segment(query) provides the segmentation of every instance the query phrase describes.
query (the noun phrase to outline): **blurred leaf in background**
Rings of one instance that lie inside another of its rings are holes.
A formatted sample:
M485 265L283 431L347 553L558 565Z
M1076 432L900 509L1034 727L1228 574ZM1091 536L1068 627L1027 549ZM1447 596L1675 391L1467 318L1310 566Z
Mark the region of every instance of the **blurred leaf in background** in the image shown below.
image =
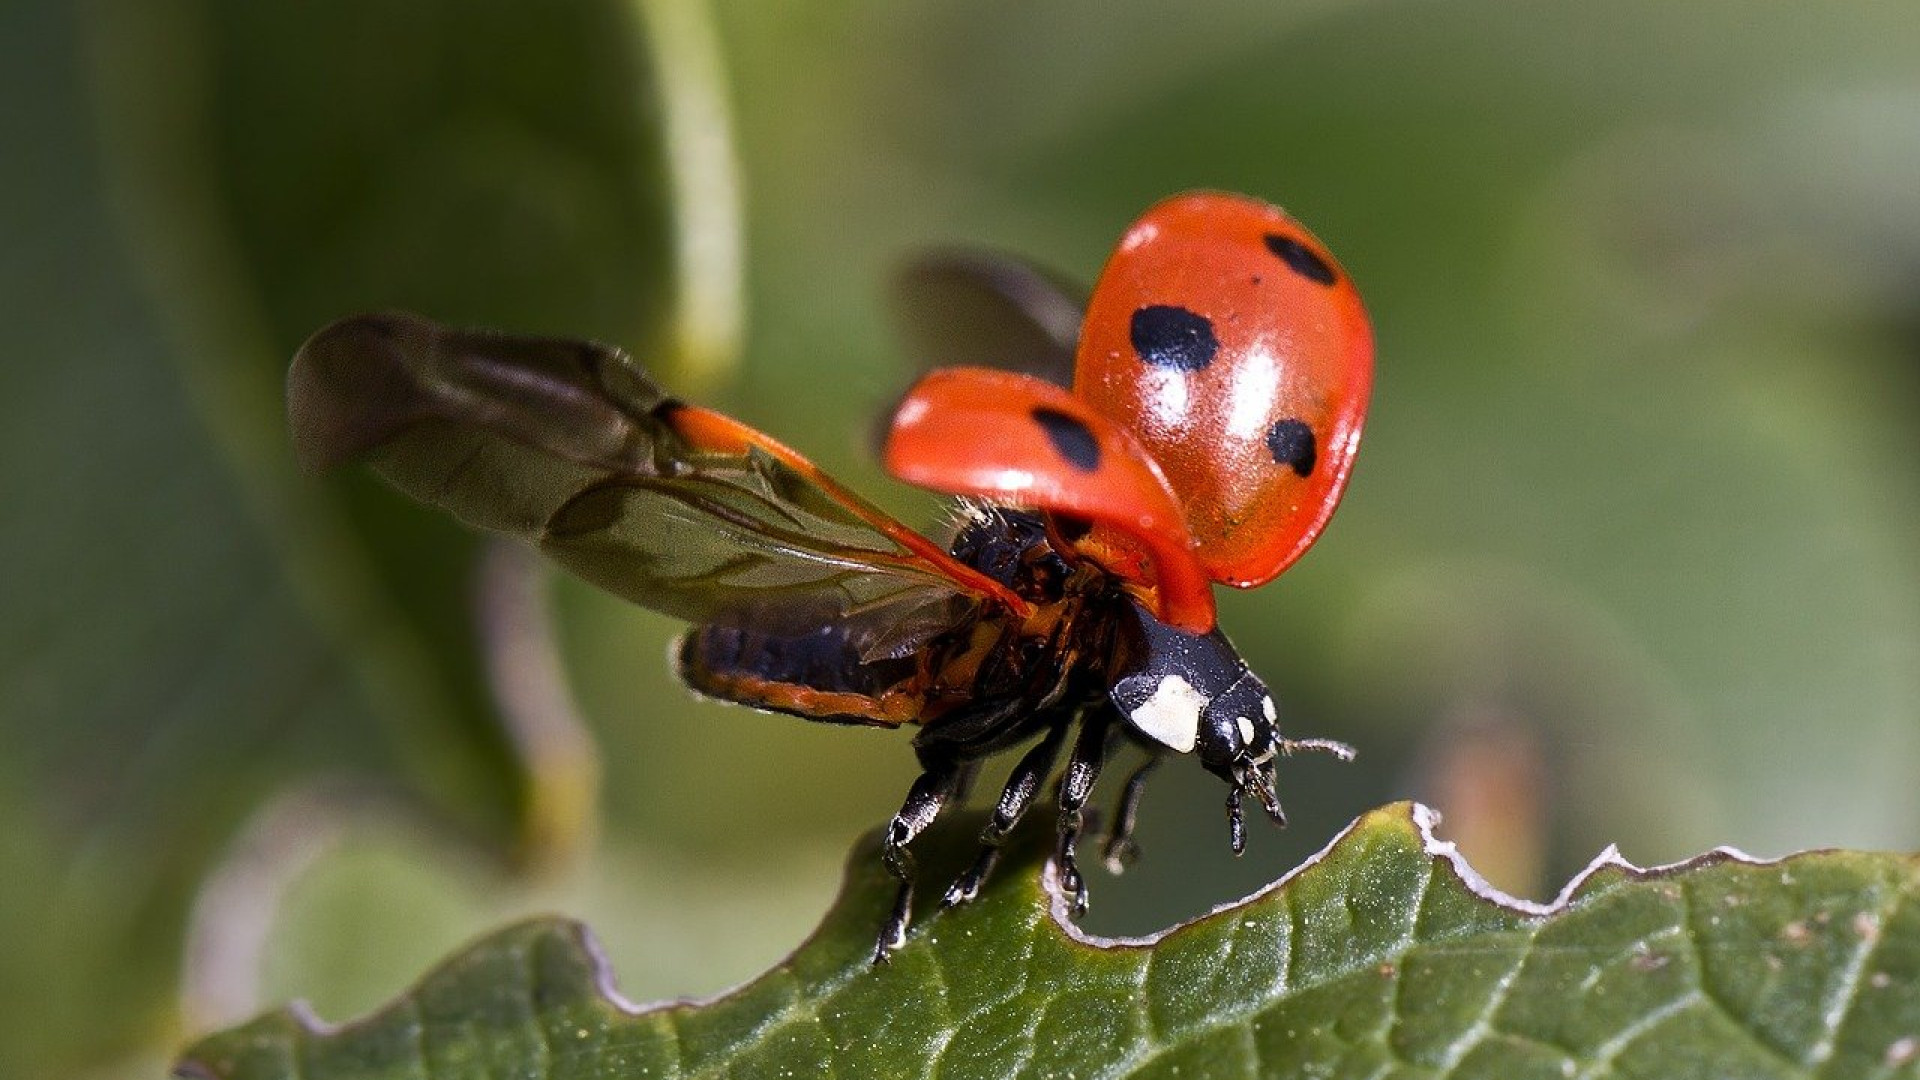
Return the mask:
M1124 223L1163 194L1202 185L1282 202L1330 244L1367 294L1381 349L1376 403L1349 502L1314 555L1266 590L1223 598L1223 622L1280 695L1292 729L1359 743L1360 764L1295 763L1286 777L1295 827L1230 861L1210 778L1171 768L1146 804L1137 872L1096 886L1095 929L1145 931L1269 880L1362 809L1401 795L1500 789L1537 827L1482 832L1521 892L1562 877L1609 839L1648 863L1729 841L1768 855L1807 845L1913 847L1920 834L1920 303L1920 11L1909 5L1731 0L1576 7L1503 1L1156 5L1099 2L770 5L758 0L414 4L103 0L0 8L6 172L0 174L0 507L0 731L0 1073L132 1073L171 1050L191 910L255 945L246 1008L301 994L335 1017L371 1006L475 930L533 908L560 908L597 926L635 996L712 992L773 962L826 905L846 838L888 814L913 773L905 742L687 701L658 660L672 625L566 581L557 588L557 655L588 728L534 754L491 690L474 611L475 541L358 475L310 482L291 471L276 388L288 354L314 328L350 310L410 306L442 319L613 340L919 521L938 505L879 479L864 438L902 373L877 298L902 253L930 242L1001 246L1089 281ZM731 377L712 364L729 352L728 205L744 205L747 334ZM1513 754L1444 752L1490 724ZM1471 834L1471 799L1440 803Z

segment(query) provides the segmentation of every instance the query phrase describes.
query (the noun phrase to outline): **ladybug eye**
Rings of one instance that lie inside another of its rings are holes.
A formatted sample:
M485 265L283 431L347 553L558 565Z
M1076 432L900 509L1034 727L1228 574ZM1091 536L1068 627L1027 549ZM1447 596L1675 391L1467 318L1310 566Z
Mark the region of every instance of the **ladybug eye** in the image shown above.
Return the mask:
M1317 457L1317 440L1311 428L1302 420L1290 418L1275 422L1269 430L1266 441L1269 450L1276 464L1289 467L1299 476L1305 478L1313 472Z
M1100 462L1100 448L1094 435L1085 424L1068 413L1043 406L1032 409L1030 415L1039 424L1051 445L1061 458L1077 469L1090 473L1096 471Z
M1268 234L1263 238L1267 248L1291 269L1302 276L1323 285L1332 286L1338 277L1332 267L1317 253L1295 238L1281 234Z
M1183 307L1168 305L1148 305L1133 312L1130 328L1131 344L1142 361L1154 367L1193 371L1208 367L1219 348L1210 320Z

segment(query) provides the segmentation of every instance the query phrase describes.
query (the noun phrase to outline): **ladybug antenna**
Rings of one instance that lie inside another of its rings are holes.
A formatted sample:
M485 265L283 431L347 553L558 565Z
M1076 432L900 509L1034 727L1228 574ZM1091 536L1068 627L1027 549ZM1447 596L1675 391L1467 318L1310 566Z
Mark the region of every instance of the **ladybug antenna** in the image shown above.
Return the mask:
M1316 738L1293 739L1284 737L1279 743L1279 749L1282 754L1291 755L1301 752L1316 752L1328 754L1343 762L1350 762L1354 760L1357 753L1354 747L1349 744L1335 740Z

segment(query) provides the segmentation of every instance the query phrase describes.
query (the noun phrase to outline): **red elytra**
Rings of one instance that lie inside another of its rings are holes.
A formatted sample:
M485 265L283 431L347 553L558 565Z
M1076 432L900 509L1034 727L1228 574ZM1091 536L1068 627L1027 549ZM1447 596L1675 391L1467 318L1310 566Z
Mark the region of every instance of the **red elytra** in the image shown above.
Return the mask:
M1361 299L1345 272L1306 229L1279 208L1241 196L1208 192L1176 196L1152 207L1125 234L1092 293L1077 353L1074 391L1131 432L1159 465L1183 508L1197 559L1212 580L1242 588L1264 584L1296 561L1321 533L1343 494L1359 442L1372 382L1373 337Z
M1071 395L1043 382L969 368L947 372L916 385L898 411L886 465L904 480L947 492L1001 499L1089 521L1094 527L1075 544L1079 551L1148 591L1159 618L1185 629L1204 632L1215 624L1208 580L1247 589L1269 581L1298 559L1323 530L1344 492L1359 441L1372 382L1372 335L1361 300L1346 274L1315 237L1286 213L1264 202L1223 192L1177 195L1150 208L1125 234L1095 288L1082 326ZM1059 399L1073 400L1109 471L1096 490L1029 416L1035 408L1063 409ZM921 421L964 400L978 419L928 432ZM1113 460L1138 459L1123 485ZM1171 496L1180 514L1168 521L1161 495Z
M936 370L919 382L896 411L883 461L896 477L930 489L971 494L1010 504L1040 507L1135 538L1149 552L1149 563L1125 579L1155 584L1165 621L1201 632L1213 628L1214 609L1207 579L1193 559L1179 504L1156 464L1124 429L1072 392L1037 378L1013 372L965 367Z

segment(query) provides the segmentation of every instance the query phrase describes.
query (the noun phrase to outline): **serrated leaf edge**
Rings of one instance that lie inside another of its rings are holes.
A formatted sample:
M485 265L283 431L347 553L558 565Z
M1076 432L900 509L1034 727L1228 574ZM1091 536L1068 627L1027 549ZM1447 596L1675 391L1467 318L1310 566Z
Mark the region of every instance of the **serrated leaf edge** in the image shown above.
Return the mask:
M1539 919L1563 913L1598 876L1613 870L1634 881L1654 880L1726 863L1760 867L1829 849L1807 849L1775 859L1759 858L1732 846L1719 846L1677 862L1641 867L1627 860L1615 845L1608 845L1566 883L1553 900L1544 903L1516 897L1496 887L1470 865L1454 843L1436 835L1443 815L1422 803L1407 801L1381 807L1356 818L1319 850L1270 883L1238 899L1222 902L1201 914L1148 934L1136 936L1104 936L1083 930L1070 918L1070 900L1061 890L1056 864L1049 858L1042 871L1042 886L1048 897L1050 918L1071 941L1091 947L1110 949L1151 948L1181 930L1252 905L1287 888L1291 882L1336 853L1357 834L1403 815L1420 838L1424 855L1444 863L1458 884L1482 901L1524 917Z
M1104 949L1148 949L1185 928L1230 914L1272 896L1314 867L1331 858L1359 834L1403 818L1415 830L1425 855L1441 862L1463 888L1485 902L1527 918L1540 919L1563 913L1598 875L1615 871L1634 881L1654 880L1726 863L1765 867L1829 849L1807 849L1775 859L1762 859L1730 846L1720 846L1678 862L1641 867L1624 858L1615 845L1609 845L1567 882L1552 901L1544 903L1519 898L1498 889L1471 867L1454 843L1436 835L1443 816L1431 807L1415 802L1399 802L1373 810L1352 821L1320 849L1274 881L1238 899L1224 902L1197 916L1142 936L1105 936L1084 931L1070 918L1070 901L1061 889L1057 866L1050 857L1042 867L1041 886L1047 897L1051 921L1068 939L1088 947ZM478 940L492 939L519 926L542 923L565 929L588 959L595 992L609 1005L630 1018L710 1006L741 992L767 976L765 971L713 994L636 1002L621 993L613 966L593 930L574 919L548 915L531 917L488 932ZM383 1013L388 1003L348 1021L330 1022L318 1016L304 999L288 1003L281 1012L313 1037L335 1036ZM418 978L396 1000L406 997L466 954L464 946ZM804 951L829 925L824 918L821 926L807 936L788 956ZM823 991L865 972L865 965L855 965ZM855 858L868 854L863 844ZM786 959L768 969L778 971Z

